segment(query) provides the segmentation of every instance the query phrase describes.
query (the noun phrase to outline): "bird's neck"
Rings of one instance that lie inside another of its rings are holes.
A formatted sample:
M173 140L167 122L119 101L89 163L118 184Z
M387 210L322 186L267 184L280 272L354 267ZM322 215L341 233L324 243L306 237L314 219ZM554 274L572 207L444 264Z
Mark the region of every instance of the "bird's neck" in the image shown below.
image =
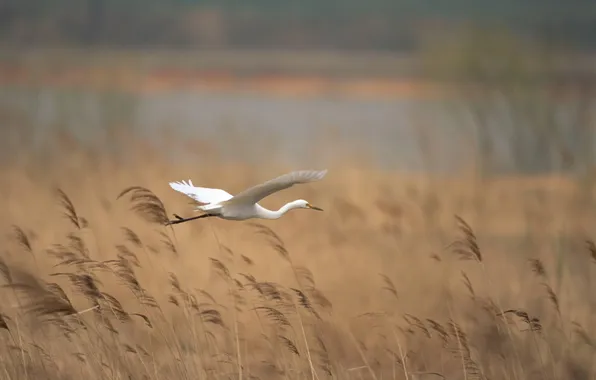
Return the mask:
M293 209L296 208L295 204L292 202L290 202L281 207L280 209L276 211L267 209L265 208L262 209L262 217L265 219L277 219L284 215L284 214Z

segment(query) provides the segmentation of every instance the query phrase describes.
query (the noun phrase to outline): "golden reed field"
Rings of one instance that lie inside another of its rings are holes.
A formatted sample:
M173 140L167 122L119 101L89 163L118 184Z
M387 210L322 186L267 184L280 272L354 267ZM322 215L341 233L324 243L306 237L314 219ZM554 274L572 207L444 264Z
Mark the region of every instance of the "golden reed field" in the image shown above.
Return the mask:
M596 375L594 356L596 350L594 280L596 258L593 201L586 184L560 178L504 178L480 183L469 177L439 178L390 172L350 161L350 152L340 153L323 181L293 187L264 200L263 206L274 208L299 197L325 209L323 213L297 209L278 220L235 222L209 218L165 228L161 223L173 213L192 215L188 198L170 189L167 181L190 179L197 185L225 188L232 193L296 168L273 164L258 167L223 160L216 152L201 153L209 141L183 144L174 138L158 149L134 135L115 137L108 147L124 147L120 156L81 145L66 133L57 133L43 145L54 149L35 149L4 131L2 139L12 143L3 153L0 180L2 255L0 378L7 379L414 379L593 379ZM162 152L182 148L194 153L189 160L172 163Z

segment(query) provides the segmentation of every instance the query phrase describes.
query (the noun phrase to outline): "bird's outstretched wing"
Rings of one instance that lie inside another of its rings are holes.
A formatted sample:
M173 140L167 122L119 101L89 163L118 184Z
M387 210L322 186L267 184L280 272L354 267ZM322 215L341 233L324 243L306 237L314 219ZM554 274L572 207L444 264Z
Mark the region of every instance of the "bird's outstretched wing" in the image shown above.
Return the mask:
M308 170L296 171L285 174L259 185L250 188L234 196L228 203L256 203L262 199L272 194L281 190L286 189L296 184L306 183L320 180L326 175L327 171L326 169L321 171Z
M227 192L221 189L206 188L202 187L194 187L190 179L188 183L184 181L178 182L170 182L169 184L171 188L188 196L196 201L200 203L217 203L225 201L231 199L233 196Z

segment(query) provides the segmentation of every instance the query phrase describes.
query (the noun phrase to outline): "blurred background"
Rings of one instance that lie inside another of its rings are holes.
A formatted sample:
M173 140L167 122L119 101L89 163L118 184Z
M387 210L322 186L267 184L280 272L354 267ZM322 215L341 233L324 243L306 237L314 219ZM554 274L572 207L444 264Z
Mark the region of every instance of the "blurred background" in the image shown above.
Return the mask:
M0 277L0 334L10 331L0 345L0 378L95 379L400 379L596 379L596 297L595 196L596 1L470 0L0 0ZM297 186L263 200L262 205L275 210L288 200L304 198L326 212L294 211L275 221L233 222L210 218L165 229L141 211L191 216L188 199L170 189L167 182L192 179L194 185L221 188L233 193L291 170L329 168L322 182ZM131 186L142 186L163 201L162 205L148 194L121 193Z
M34 129L36 137L59 125L76 134L77 138L96 143L101 136L128 128L148 137L174 134L206 140L209 146L245 161L268 157L274 149L295 166L325 165L342 145L383 166L403 170L449 172L475 168L483 171L538 173L587 169L592 142L590 100L592 92L596 22L596 6L587 1L499 2L458 0L453 2L390 0L301 1L103 0L3 0L0 4L0 108L3 130L17 122ZM240 149L226 149L227 140L218 138L224 131L241 139ZM332 138L336 144L324 146L323 140Z

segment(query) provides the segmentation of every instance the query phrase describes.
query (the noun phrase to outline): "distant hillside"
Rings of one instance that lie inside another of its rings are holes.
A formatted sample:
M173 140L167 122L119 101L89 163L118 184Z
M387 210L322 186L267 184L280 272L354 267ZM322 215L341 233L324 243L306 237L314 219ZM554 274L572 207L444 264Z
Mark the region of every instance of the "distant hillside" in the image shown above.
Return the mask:
M596 1L578 0L563 2L559 0L452 0L448 1L430 0L148 0L0 0L0 43L7 45L79 46L83 45L160 46L238 48L328 48L374 50L411 50L417 46L420 34L429 28L435 30L467 22L486 24L495 23L524 34L554 41L581 49L593 49L596 45Z

